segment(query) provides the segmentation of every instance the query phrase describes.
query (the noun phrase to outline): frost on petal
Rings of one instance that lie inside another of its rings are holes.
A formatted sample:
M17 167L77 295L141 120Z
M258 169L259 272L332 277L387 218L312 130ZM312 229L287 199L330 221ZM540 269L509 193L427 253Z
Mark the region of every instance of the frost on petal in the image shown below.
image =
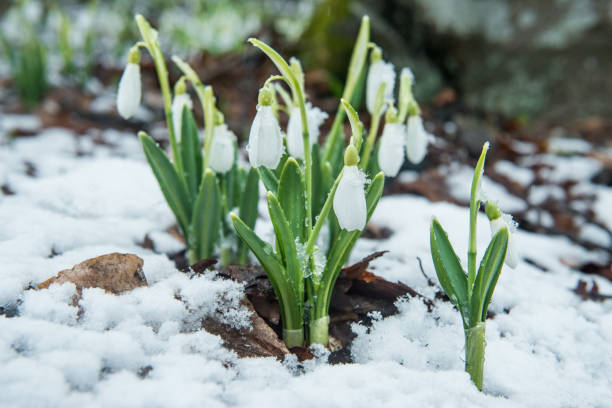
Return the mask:
M365 228L367 217L367 212L364 187L365 181L365 177L360 171L357 166L345 166L343 174L333 199L333 208L341 228L349 231L362 230Z
M247 148L251 164L255 167L264 166L274 170L277 166L283 153L282 136L278 122L275 117L270 106L259 107L251 128L249 138L249 142Z
M517 226L516 222L514 222L511 216L507 214L502 214L502 216L490 221L491 232L493 236L494 235L503 228L508 228L509 237L508 242L508 247L506 255L505 262L509 267L514 269L518 265L519 259L519 255L515 245L515 234Z
M404 153L405 125L398 123L389 123L385 125L382 133L378 155L378 163L381 170L388 176L395 177L399 171L404 161Z
M366 104L368 111L372 114L378 89L381 83L386 83L385 94L384 99L393 101L394 99L393 95L395 80L395 72L393 64L380 60L370 65L368 72L366 87Z
M185 93L174 96L172 104L172 113L173 127L175 136L179 142L181 140L182 118L183 108L186 107L191 110L193 106L192 101L189 95Z
M209 162L211 169L218 173L225 173L232 168L234 161L234 145L235 135L228 129L226 124L215 126L212 143L210 150L210 155Z
M428 135L424 128L421 117L418 115L413 115L408 118L406 137L406 154L408 159L414 164L420 163L424 158L426 154L428 142Z
M141 98L141 83L140 68L138 64L128 63L120 80L117 95L117 109L119 113L124 119L128 119L134 115L140 104Z

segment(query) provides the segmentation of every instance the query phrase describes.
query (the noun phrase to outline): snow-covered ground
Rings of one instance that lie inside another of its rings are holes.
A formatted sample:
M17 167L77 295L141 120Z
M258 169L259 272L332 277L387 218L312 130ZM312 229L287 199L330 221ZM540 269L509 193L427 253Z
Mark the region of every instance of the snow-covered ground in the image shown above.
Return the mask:
M522 261L515 270L504 268L490 308L497 316L488 322L484 393L477 392L463 369L463 335L459 315L448 303L438 302L432 313L417 299L398 300L400 314L376 321L371 328L356 324L352 353L355 364L329 365L321 349L318 358L299 366L293 357L280 362L270 358L241 359L221 346L220 338L201 329L201 318L214 314L237 326L247 324L247 311L239 307L241 285L205 276L190 278L177 270L165 254L155 253L139 245L148 233L163 252L182 247L165 231L174 220L142 155L136 136L109 131L101 135L108 144L95 144L90 136L75 137L66 130L49 129L34 137L20 138L0 146L0 185L8 186L15 195L0 195L0 305L19 316L0 316L0 407L265 407L612 407L612 302L583 301L571 291L585 275L568 267L589 261L604 262L606 254L584 250L567 239L517 231L516 240L522 256L535 261L548 272ZM436 279L429 251L428 227L432 216L438 217L464 261L466 250L468 210L448 203L430 203L420 196L384 196L371 221L394 231L388 240L359 240L351 259L355 261L376 250L391 251L371 264L376 273L388 279L402 281L429 298L435 294L419 270L417 256L422 260L425 273ZM148 286L117 296L95 289L85 289L78 306L72 305L73 285L64 285L38 291L26 289L85 259L112 252L134 253L143 258ZM478 229L480 255L491 234L485 217L481 217ZM601 293L612 294L612 283L595 275ZM594 193L601 195L603 206L612 196L611 190L600 186ZM457 176L455 189L467 191L470 180ZM27 162L34 166L37 176L27 175ZM528 184L530 177L514 173ZM612 214L602 221L612 225ZM512 163L499 164L511 170Z

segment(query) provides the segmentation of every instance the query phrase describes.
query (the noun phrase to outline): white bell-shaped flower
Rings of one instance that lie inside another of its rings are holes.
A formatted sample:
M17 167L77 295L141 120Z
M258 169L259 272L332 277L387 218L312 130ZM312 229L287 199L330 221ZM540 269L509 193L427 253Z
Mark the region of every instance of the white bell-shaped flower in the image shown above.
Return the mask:
M175 95L171 107L174 132L176 139L180 141L182 136L181 132L182 130L182 116L183 110L186 106L190 110L194 107L190 96L186 93L180 93Z
M287 146L289 154L294 157L304 160L304 147L302 133L302 124L300 111L300 107L293 107L290 114L287 130ZM320 127L328 116L328 114L317 107L312 107L311 103L306 103L306 113L309 135L309 140L311 146L317 142L320 134Z
M394 92L395 78L396 76L393 64L384 61L381 59L370 64L367 76L366 91L366 105L369 112L371 115L373 112L377 93L379 88L382 83L386 83L384 94L384 100L394 101Z
M367 212L364 185L365 183L365 176L356 165L344 166L343 174L336 191L333 200L333 208L340 227L348 231L364 230L367 219Z
M139 107L141 100L141 77L139 64L130 62L126 66L119 83L117 95L117 109L120 115L125 119L132 117Z
M386 176L395 177L401 168L404 161L404 156L405 126L400 123L386 123L382 134L378 152L378 164L380 168L385 174Z
M234 142L236 138L233 132L229 130L226 124L221 124L214 127L212 143L210 149L209 166L210 164L211 169L218 173L225 173L232 169L234 161L235 153Z
M264 166L271 169L275 169L278 165L283 153L283 149L282 136L280 127L271 107L272 106L260 104L257 109L257 113L251 127L247 149L251 165L255 167Z
M517 228L517 224L513 220L511 216L507 214L502 214L500 217L490 220L490 224L492 235L496 234L500 230L507 227L509 235L507 252L506 255L505 262L509 267L514 269L518 265L519 259L519 255L517 249L516 250L515 235L514 237Z
M426 154L429 136L424 127L420 115L410 115L407 122L406 143L406 157L414 164L418 164L423 160Z

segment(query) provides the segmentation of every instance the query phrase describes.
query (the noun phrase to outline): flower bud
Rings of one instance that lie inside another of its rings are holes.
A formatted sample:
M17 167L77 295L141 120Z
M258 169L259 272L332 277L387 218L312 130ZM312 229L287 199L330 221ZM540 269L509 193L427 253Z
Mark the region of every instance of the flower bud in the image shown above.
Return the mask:
M118 85L117 100L117 109L119 113L124 119L128 119L134 115L140 104L141 98L141 79L139 63L140 58L140 54L137 47L133 47L130 51L127 64Z
M226 124L221 124L214 127L212 143L210 149L209 165L211 169L218 173L225 173L231 169L233 165L235 156L234 145L236 138L233 132L229 130Z
M251 164L255 167L264 166L274 170L278 165L283 153L283 147L281 129L270 105L266 105L262 106L261 103L257 109L257 113L251 127L247 149ZM260 94L260 103L262 102L261 92Z
M348 231L364 230L367 220L367 211L364 187L365 181L365 176L356 165L348 165L343 168L343 173L333 199L333 208L340 227Z
M304 146L302 132L302 125L300 109L299 107L293 107L290 114L287 130L287 147L290 155L303 160L304 158ZM308 126L310 146L317 143L320 132L319 128L328 116L329 115L316 107L312 107L311 103L307 103L306 108L307 126Z
M419 115L410 115L407 122L406 143L406 154L408 159L414 164L420 163L424 158L426 154L428 142L428 134L424 128L422 120Z

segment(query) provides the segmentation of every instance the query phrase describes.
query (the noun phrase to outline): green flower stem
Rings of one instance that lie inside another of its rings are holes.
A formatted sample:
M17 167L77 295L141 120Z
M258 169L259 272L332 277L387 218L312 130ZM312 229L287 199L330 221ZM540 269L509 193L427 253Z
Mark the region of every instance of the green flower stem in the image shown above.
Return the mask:
M477 217L480 204L479 190L481 182L481 178L483 173L485 159L489 144L485 143L475 169L471 188L470 205L469 245L468 250L468 294L471 296L476 276L477 236L476 228L477 224Z
M182 160L174 132L172 113L171 109L172 101L172 96L169 83L168 73L164 58L157 40L157 33L150 25L142 15L138 14L135 18L140 32L145 42L146 47L153 59L161 89L163 100L165 114L171 147L173 156L177 170L182 181L185 182Z
M485 322L480 322L472 328L465 329L465 369L478 389L478 390L482 391L483 382L484 364L486 342L485 331Z
M310 334L310 344L316 344L327 345L329 341L329 330L330 316L326 315L310 322L309 330Z

